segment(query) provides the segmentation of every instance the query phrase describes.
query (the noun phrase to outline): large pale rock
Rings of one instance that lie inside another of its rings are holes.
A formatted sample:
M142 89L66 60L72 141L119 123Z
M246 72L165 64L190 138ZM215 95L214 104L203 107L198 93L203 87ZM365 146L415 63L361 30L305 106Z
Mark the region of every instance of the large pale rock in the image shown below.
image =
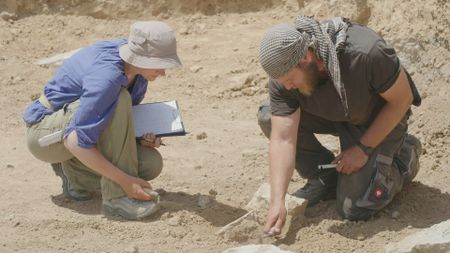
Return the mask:
M35 64L40 65L53 65L58 66L62 64L64 60L68 59L69 58L77 52L83 48L79 48L79 49L72 50L72 51L60 54L46 58L39 59L39 60L35 62Z
M431 227L411 235L396 243L392 243L388 244L385 248L385 253L446 253L450 252L450 220L434 225Z
M265 220L270 201L270 185L267 183L263 183L259 188L254 195L250 202L246 205L245 209L249 211L248 213L244 215L220 229L216 234L228 240L233 241L244 242L255 241L257 238L261 244L263 240L262 233L262 229L265 223ZM290 229L292 220L294 219L303 218L305 209L308 201L288 194L286 196L286 205L288 213L286 219L286 223L280 236L285 237ZM270 241L270 238L264 238L265 243L266 242Z
M270 201L270 191L271 191L269 183L263 183L255 193L250 201L246 206L245 209L250 211L251 210L268 210ZM286 194L285 204L289 215L296 217L300 215L303 215L307 204L307 200L305 199L299 198L289 194Z
M273 245L258 245L250 244L252 245L248 245L230 249L228 249L222 252L223 253L292 253L294 252L282 250L279 248Z

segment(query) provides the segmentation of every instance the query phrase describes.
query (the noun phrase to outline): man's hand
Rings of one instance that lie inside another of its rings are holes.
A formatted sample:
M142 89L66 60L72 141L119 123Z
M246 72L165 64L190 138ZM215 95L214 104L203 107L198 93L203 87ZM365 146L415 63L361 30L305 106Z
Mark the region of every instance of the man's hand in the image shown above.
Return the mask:
M358 171L360 169L366 164L368 160L368 156L357 146L352 146L339 154L333 161L332 163L337 163L337 165L336 170L341 173L343 173L349 175L353 173Z
M160 147L161 143L161 138L157 138L153 133L148 133L143 135L141 141L140 139L140 144L146 147L156 148Z
M273 234L273 235L277 235L280 234L283 227L286 221L287 209L286 211L285 203L280 203L282 202L277 203L271 202L268 212L266 222L266 224L263 230L263 233L268 234L269 232Z
M150 184L146 181L142 179L130 176L128 176L121 182L120 183L121 188L124 190L127 195L127 197L140 200L150 200L152 197L143 190L144 187L149 188L151 188Z

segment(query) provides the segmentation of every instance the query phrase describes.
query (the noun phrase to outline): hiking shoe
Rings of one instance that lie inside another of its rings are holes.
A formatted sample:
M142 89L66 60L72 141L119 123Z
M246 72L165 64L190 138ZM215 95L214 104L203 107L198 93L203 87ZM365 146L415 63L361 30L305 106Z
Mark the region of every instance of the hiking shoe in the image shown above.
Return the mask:
M156 201L144 201L133 199L126 197L120 197L122 198L117 198L109 200L103 200L102 206L102 210L104 214L111 216L120 216L126 219L130 220L134 220L141 219L150 215L156 212L159 208L159 207Z
M394 156L394 159L397 164L400 171L404 179L404 183L408 183L412 181L417 174L419 170L420 166L419 162L419 158L422 153L422 146L420 141L413 135L407 134L404 142L402 146L398 155Z
M88 192L83 190L76 190L71 187L70 182L66 176L63 171L62 164L60 163L53 163L51 165L55 174L61 178L62 182L63 195L68 198L77 201L84 201L92 199L92 195Z
M307 183L291 195L302 198L309 200L308 201L307 207L311 207L317 204L321 201L330 200L336 198L336 185L331 186L327 186L320 177L313 179L308 179Z

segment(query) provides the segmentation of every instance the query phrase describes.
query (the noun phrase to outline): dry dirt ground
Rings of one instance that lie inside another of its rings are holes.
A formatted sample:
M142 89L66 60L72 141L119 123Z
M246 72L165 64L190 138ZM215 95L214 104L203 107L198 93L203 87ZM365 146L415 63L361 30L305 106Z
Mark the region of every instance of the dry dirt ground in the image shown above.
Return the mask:
M244 234L235 240L227 240L214 235L221 227L245 213L243 208L261 183L268 180L267 140L261 134L255 118L259 103L267 97L267 79L258 64L257 55L259 41L264 31L276 23L289 22L298 14L314 15L319 19L341 15L369 25L396 48L403 64L412 74L423 97L422 107L413 108L414 115L410 121L410 131L422 140L424 147L420 172L414 181L383 211L367 222L352 223L341 220L334 210L334 201L325 202L307 211L305 220L292 228L287 237L274 242L281 248L297 252L384 252L384 244L397 241L422 228L450 219L450 99L450 19L449 0L411 0L297 1L283 0L247 1L227 0L219 1L145 0L123 1L92 1L88 4L78 0L52 1L5 0L0 3L0 12L4 11L0 20L0 128L2 133L0 155L0 252L131 252L135 249L140 252L217 252L239 245L256 242ZM162 209L152 218L141 221L126 221L118 219L106 219L100 212L101 201L98 195L93 200L79 203L66 200L61 193L61 184L48 165L33 158L25 147L25 127L20 117L28 103L38 95L55 70L52 66L39 66L33 63L38 59L82 47L98 40L127 36L129 26L134 20L165 20L177 31L179 54L184 64L184 68L168 71L168 76L150 84L145 102L177 99L181 107L185 124L190 134L185 137L165 138L166 146L160 148L165 164L162 175L151 183L156 189L164 189ZM203 209L196 204L200 196L209 196L212 202ZM296 175L291 182L290 193L305 182ZM321 138L334 152L338 152L336 139Z

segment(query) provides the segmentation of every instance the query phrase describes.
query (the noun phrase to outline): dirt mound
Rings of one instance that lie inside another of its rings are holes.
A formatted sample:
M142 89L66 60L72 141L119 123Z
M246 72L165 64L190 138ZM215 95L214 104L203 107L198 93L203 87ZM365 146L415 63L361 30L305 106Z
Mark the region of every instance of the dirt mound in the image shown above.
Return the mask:
M128 1L114 0L107 1L103 0L86 1L82 0L66 0L54 1L46 0L42 1L16 0L7 0L4 2L0 3L0 12L3 11L13 14L17 18L38 14L61 14L84 15L104 19L131 18L135 18L153 16L160 16L167 18L173 15L201 13L207 15L213 15L219 13L240 13L264 10L268 8L272 8L283 4L283 0L251 0L247 1L231 0L158 0L154 1L150 0L132 0Z

